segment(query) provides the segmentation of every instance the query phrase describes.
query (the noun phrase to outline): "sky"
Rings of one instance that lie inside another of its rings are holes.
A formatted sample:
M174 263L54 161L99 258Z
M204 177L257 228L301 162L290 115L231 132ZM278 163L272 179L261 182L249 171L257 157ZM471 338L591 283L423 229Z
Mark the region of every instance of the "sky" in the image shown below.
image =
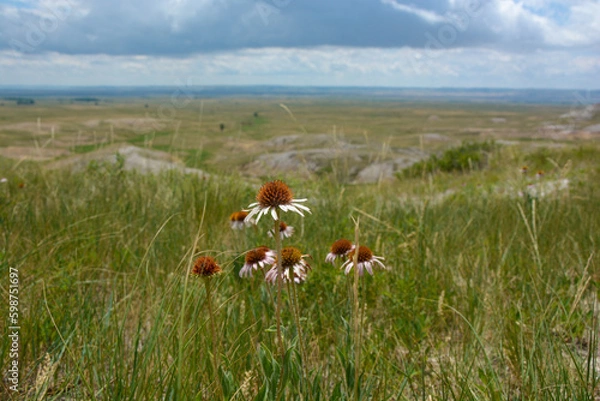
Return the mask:
M221 0L0 0L0 85L47 85L70 86L123 85L281 85L326 86L449 87L600 89L600 0Z

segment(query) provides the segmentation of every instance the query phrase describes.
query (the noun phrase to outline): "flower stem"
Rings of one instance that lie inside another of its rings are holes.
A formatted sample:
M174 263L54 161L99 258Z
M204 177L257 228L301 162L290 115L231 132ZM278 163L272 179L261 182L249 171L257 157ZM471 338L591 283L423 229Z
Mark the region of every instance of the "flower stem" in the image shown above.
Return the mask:
M308 370L307 368L308 360L304 344L303 339L302 329L300 320L299 307L297 293L293 280L288 281L291 287L292 301L292 308L297 328L298 338L298 342L299 342L302 361L302 365L303 375L306 381L308 379ZM290 267L290 277L293 277L293 267Z
M274 224L274 228L276 244L277 282L276 312L277 339L278 339L279 350L283 361L284 353L284 348L281 330L281 314L282 292L283 282L282 259L282 249L281 236L277 234L279 234L279 217Z
M204 280L206 292L207 300L207 305L209 313L210 326L211 330L211 338L213 357L213 367L215 378L218 384L216 387L218 392L219 399L222 398L222 388L218 370L219 366L219 361L218 346L216 338L215 321L214 317L214 313L212 305L212 300L210 284L211 279L207 277Z
M360 350L361 346L360 341L360 321L359 298L359 273L358 268L359 240L359 223L360 219L355 221L355 251L353 257L354 278L353 289L354 306L353 309L354 336L354 389L354 400L359 401L359 384L360 362Z
M282 245L281 236L279 233L279 213L276 211L277 218L274 222L274 229L276 244L276 248L277 280L276 314L277 337L281 359L281 368L278 386L276 399L279 400L283 392L283 381L285 365L285 347L284 347L281 329L281 314L282 292L283 283L282 260Z

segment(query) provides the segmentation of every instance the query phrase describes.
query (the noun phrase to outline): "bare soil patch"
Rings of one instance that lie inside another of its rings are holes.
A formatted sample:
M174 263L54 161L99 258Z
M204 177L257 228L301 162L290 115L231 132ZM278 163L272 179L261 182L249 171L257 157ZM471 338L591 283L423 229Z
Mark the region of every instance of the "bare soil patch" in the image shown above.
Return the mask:
M24 147L11 146L3 148L0 148L0 156L12 159L23 160L45 161L54 159L58 157L70 155L69 151L65 149Z

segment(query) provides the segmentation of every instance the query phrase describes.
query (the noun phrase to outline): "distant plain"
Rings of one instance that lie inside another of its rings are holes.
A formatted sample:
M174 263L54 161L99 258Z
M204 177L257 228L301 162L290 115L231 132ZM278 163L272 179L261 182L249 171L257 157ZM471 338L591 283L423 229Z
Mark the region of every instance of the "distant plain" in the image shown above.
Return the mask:
M496 400L597 399L600 395L599 299L600 199L600 114L597 105L543 104L478 101L440 101L292 96L194 98L166 96L141 98L111 97L34 97L34 103L17 105L15 100L0 100L0 191L0 273L19 272L20 393L9 392L6 375L0 388L1 399L26 400L254 400ZM296 230L283 244L301 249L312 268L305 283L298 286L299 319L293 319L291 293L284 289L282 320L286 357L281 359L275 339L274 288L264 282L261 270L251 280L238 277L248 250L260 245L274 246L267 232L274 224L270 215L243 231L231 230L230 215L254 202L261 183L283 178L297 198L305 198L311 214L284 213L282 219ZM352 279L324 260L333 241L340 238L354 239L357 221L360 243L368 246L389 268L361 278L358 319L352 300ZM208 283L189 274L196 257L213 255L224 271L210 280L215 309L208 307ZM0 341L1 366L8 366L11 341L5 335ZM0 291L7 300L7 285L3 277ZM213 316L218 337L209 336ZM7 302L0 305L1 316L8 316Z

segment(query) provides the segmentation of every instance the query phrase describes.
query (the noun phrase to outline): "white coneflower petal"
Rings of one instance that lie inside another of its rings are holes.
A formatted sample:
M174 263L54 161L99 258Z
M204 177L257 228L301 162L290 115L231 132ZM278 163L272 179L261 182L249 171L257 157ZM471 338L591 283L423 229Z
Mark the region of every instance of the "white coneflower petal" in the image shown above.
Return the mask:
M284 230L281 231L281 235L286 238L290 238L294 233L295 229L291 226L287 226Z
M296 209L297 208L304 210L308 212L310 212L310 209L307 207L301 204L295 203L299 201L297 200L295 200L293 205Z
M293 226L288 226L285 222L281 221L279 223L279 232L280 236L283 240L285 238L289 238L294 234L295 230ZM274 230L270 229L267 233L269 237L274 237Z
M382 269L387 270L387 267L380 261L385 259L379 256L374 256L372 252L368 247L364 246L360 246L358 250L358 254L357 269L360 277L363 275L365 270L371 275L373 275L373 266L375 263L381 267ZM347 257L348 257L347 261L343 264L341 268L345 270L345 274L349 274L351 270L354 265L354 255L357 249L354 249L348 253Z
M246 219L250 219L254 217L259 211L260 210L255 209L251 209L250 211L249 209L248 217L247 215Z
M383 257L373 256L373 261L381 266L383 269L387 270L387 267L380 261L382 260L386 260Z
M304 217L304 215L302 211L296 207L292 205L288 206L288 208L289 210L299 214L303 217Z
M305 268L299 265L292 268L293 272L293 279L290 279L290 272L289 268L283 269L282 273L282 277L283 283L288 283L290 280L297 284L303 283L307 277L307 272ZM273 266L265 275L265 280L272 284L276 284L277 280L277 267Z
M349 273L352 268L352 263L348 261L346 261L342 266L343 269L344 267L344 271L346 275L349 274Z
M241 268L239 273L240 277L252 277L253 270L257 270L271 264L275 263L275 253L267 247L261 246L246 253L244 266Z
M303 255L296 247L287 247L282 249L282 259L281 263L282 267L282 279L284 283L292 281L295 283L300 284L306 280L310 265L303 259L309 255ZM265 280L273 284L277 283L277 267L275 262L273 266L265 275Z
M334 262L338 257L341 258L345 256L354 249L354 245L350 241L346 239L339 239L334 242L331 247L329 252L326 257L325 261L329 263L334 264Z
M280 220L276 209L280 209L284 212L292 211L297 213L304 217L302 210L310 213L310 209L307 207L298 203L306 201L306 199L294 199L291 191L287 185L281 181L277 180L266 183L261 187L257 196L257 202L249 204L249 217L256 216L257 223L262 216L269 214L275 220Z

